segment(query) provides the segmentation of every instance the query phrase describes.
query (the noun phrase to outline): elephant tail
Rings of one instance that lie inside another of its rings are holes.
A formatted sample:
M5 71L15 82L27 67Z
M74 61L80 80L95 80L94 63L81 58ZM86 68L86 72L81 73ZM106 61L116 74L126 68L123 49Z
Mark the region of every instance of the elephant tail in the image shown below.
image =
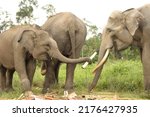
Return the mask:
M75 51L76 46L75 48L76 42L76 33L75 35L76 31L75 33L75 27L74 23L70 23L68 33L69 31L69 35L72 49L71 48L72 52L72 57L75 58L76 58L76 49Z

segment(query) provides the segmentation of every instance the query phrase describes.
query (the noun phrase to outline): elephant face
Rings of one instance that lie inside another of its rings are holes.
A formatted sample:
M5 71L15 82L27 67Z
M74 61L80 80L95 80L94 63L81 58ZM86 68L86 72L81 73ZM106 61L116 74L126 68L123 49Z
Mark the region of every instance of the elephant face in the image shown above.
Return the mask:
M49 36L45 31L41 30L37 30L30 28L32 29L25 29L20 32L21 33L19 37L16 37L20 39L18 41L28 52L29 50L30 55L31 53L35 59L42 60L47 60L48 58L49 57L47 52L50 48L49 44L50 42Z
M124 15L122 12L118 11L114 11L109 18L108 22L105 28L105 30L103 34L105 36L102 36L102 39L106 45L103 46L108 47L104 49L111 48L111 46L114 46L113 42L115 42L117 47L115 47L119 50L121 50L127 48L131 43L132 45L133 38L127 27L125 22Z
M141 30L142 25L141 25L144 21L144 17L138 10L134 9L129 9L123 12L119 11L115 11L111 14L109 18L106 26L103 31L102 36L102 41L100 46L99 57L98 64L94 70L93 72L95 73L95 77L91 85L89 90L92 90L96 85L103 67L104 64L107 59L108 55L110 49L114 47L115 48L117 48L117 50L121 50L125 49L129 46L134 42L134 38L138 30Z
M52 46L51 47L52 43L51 45L51 40L53 40L48 34L48 33L42 30L39 31L37 31L36 35L37 33L37 35L35 39L34 40L35 47L34 48L32 53L33 57L39 60L46 60L50 58L52 56L47 53L51 50ZM53 49L55 49L54 47ZM57 48L57 45L56 46Z
M108 35L112 35L111 36L107 38L111 38L109 39L106 38L108 37L103 36L104 41L106 41L105 43L109 43L108 41L115 42L118 49L118 50L122 50L125 49L133 43L134 39L134 37L141 26L141 23L142 25L144 21L144 17L138 10L134 9L129 9L123 12L118 11L114 11L110 16L108 20L108 22L106 26L106 33L111 33ZM107 46L109 47L108 44Z
M42 60L46 60L52 57L56 58L61 61L67 63L78 63L88 61L90 61L90 59L89 57L85 57L77 59L71 59L67 58L61 54L58 48L56 41L51 37L49 35L46 31L38 29L26 28L28 29L24 29L20 31L18 36L16 38L18 39L18 43L22 45L27 51L29 51L30 55L31 53L35 59Z

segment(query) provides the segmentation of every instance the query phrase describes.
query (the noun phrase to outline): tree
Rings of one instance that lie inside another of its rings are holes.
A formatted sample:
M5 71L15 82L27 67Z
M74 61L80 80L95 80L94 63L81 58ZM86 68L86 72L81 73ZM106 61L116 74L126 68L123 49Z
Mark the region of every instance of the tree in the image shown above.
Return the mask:
M9 28L13 25L13 23L7 11L2 11L0 8L0 17L1 15L0 20L0 32L2 32Z
M56 12L54 6L52 4L48 4L42 7L42 9L46 11L47 17L49 17L55 14L56 14Z
M89 38L93 37L97 37L96 38L100 36L101 33L99 33L99 28L95 25L93 24L89 21L84 18L83 20L85 23L87 27L88 36Z
M87 39L83 47L82 51L81 55L82 53L82 56L91 56L95 51L99 50L100 43L101 39L101 33L99 33L98 28L97 26L92 24L88 21L85 19L83 19L87 27L87 33L88 31ZM96 56L93 61L96 61L98 57Z
M36 0L21 0L21 1L18 6L19 6L19 10L20 11L16 12L16 17L17 23L25 24L29 24L33 22L35 19L33 15L34 8L37 8L38 6L38 1Z

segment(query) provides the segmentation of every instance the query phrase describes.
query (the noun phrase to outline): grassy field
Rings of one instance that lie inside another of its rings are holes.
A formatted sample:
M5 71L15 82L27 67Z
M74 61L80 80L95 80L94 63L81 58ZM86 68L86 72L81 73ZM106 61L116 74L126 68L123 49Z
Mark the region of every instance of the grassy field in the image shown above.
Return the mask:
M80 99L83 99L87 97L90 99L150 99L150 93L144 91L143 84L143 75L141 62L138 60L132 61L134 60L119 60L115 61L109 60L108 61L104 67L101 77L96 87L93 91L89 93L87 90L87 88L91 82L94 76L92 73L92 69L94 68L95 64L93 64L89 65L86 69L81 69L81 65L77 65L77 67L75 73L74 85L76 93L79 95ZM0 99L18 99L22 92L21 89L20 81L17 74L15 74L14 82L13 83L15 91L9 92L4 92L0 94ZM62 97L63 95L63 89L65 81L65 71L66 65L62 64L61 69L59 76L59 84L55 86L52 92L50 92L50 95L55 95ZM41 91L43 86L44 77L40 75L40 68L37 68L34 78L33 85L32 90L33 88L33 93L37 95L41 95Z

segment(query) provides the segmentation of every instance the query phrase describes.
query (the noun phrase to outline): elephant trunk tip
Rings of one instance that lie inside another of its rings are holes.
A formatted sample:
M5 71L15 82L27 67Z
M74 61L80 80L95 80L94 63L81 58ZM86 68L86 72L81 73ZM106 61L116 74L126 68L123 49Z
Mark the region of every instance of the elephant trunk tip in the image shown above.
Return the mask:
M94 87L92 86L94 85L90 85L88 88L88 92L91 92Z
M91 62L93 58L97 55L97 51L93 53L90 57L89 61ZM89 63L90 62L85 62L82 66L83 69L85 69Z
M85 59L86 62L91 62L91 61L90 57L82 57L80 58Z

